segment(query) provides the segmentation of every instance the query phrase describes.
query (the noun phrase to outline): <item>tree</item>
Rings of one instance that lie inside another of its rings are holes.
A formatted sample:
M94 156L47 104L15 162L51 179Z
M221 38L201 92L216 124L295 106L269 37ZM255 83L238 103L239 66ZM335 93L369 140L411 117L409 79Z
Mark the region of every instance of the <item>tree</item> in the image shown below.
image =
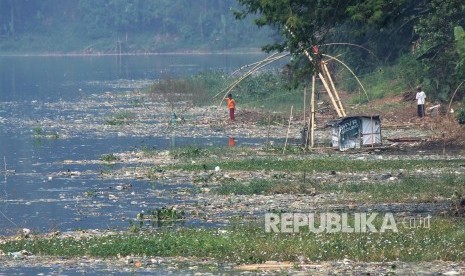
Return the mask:
M420 19L415 31L418 33L418 41L420 45L420 54L418 58L428 71L425 80L430 86L437 98L441 100L447 101L460 82L465 79L465 69L461 64L461 46L460 41L455 40L461 36L456 37L453 30L458 30L457 27L465 27L465 3L460 0L431 0L427 6L427 11ZM461 33L456 31L456 36Z
M275 50L282 51L286 49L297 54L316 45L322 44L332 27L336 26L347 20L348 14L345 12L350 1L324 0L238 0L244 9L235 12L236 18L241 19L245 18L248 14L258 14L258 18L254 22L259 26L269 25L277 29L284 40L268 45L263 48L267 51Z
M293 57L292 69L295 84L307 78L311 72L317 72L319 69L319 62L321 59L321 54L320 49L316 50L319 46L324 44L331 35L334 28L344 23L349 17L346 11L352 1L348 0L344 1L336 0L238 0L239 4L242 5L242 9L235 12L236 19L242 19L249 15L255 15L259 17L254 21L259 27L270 26L277 30L281 36L280 39L271 44L265 45L262 49L268 52L276 50L281 52L285 50L289 51ZM312 61L306 56L309 55Z
M426 73L423 77L424 82L434 88L433 94L445 100L450 93L452 87L465 78L463 66L457 66L460 60L454 38L454 28L458 26L465 27L465 3L461 0L393 0L389 1L381 0L275 0L237 0L243 8L235 13L238 20L250 14L257 14L258 18L255 23L259 26L272 26L280 32L282 41L262 47L266 51L276 50L281 51L288 50L295 56L295 65L301 68L309 65L302 56L305 49L317 59L316 53L311 50L313 45L324 45L329 42L350 42L368 47L385 62L395 62L403 55L411 55L412 43L415 47L415 54L423 65ZM350 60L352 53L344 57ZM320 52L326 50L320 47Z

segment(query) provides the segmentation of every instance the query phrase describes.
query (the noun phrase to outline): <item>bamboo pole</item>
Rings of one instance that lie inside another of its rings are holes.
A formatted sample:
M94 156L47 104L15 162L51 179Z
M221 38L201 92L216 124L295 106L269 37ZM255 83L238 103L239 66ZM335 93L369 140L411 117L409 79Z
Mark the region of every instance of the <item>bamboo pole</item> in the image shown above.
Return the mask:
M318 75L330 97L332 103L339 117L343 117L341 112L337 104L325 79L322 73L320 72L319 71ZM304 50L304 54L306 55L310 62L313 62L313 59L307 50ZM291 33L293 36L292 32Z
M321 81L322 81L323 85L325 88L335 109L339 117L343 117L343 116L336 101L326 80L325 81L325 77L320 73L317 75L319 76Z
M311 116L310 120L311 124L311 136L310 143L312 149L314 146L314 139L315 121L315 108L314 104L315 100L315 89L316 77L314 74L312 77L312 85L311 104Z
M333 97L329 88L328 85L324 79L324 77L319 71L318 75L321 80L322 81L325 88L330 96L332 102L334 107L335 107L336 111L337 112L339 117L343 117L341 112ZM310 62L313 62L313 59L309 53L308 50L304 49L303 51L305 55L306 55ZM294 37L294 36L293 32L286 27L287 31L289 31L292 36Z
M370 118L371 128L371 134L372 147L373 149L375 143L374 139L375 141L374 133L373 118L373 113ZM362 143L363 145L363 141L362 139ZM363 125L362 128L363 130Z
M284 156L285 152L287 144L289 134L290 130L291 123L293 111L293 106L292 104L291 109L289 120L288 127L286 135L285 143L283 149L283 154Z
M260 69L288 55L289 54L283 54L283 55L276 57L270 58L272 59L267 58L260 62L250 70L229 86L225 89L216 94L213 98L217 97L219 95L223 92L226 91L219 105L219 108L223 102L225 97L231 92L233 88L246 78Z
M304 88L303 106L304 114L303 120L305 125L306 119L306 102L307 90L307 86L305 83Z
M307 132L305 144L305 147L307 150L310 142L310 137L311 133L310 135L311 127L311 119L312 115L310 113L308 117L307 128Z
M309 145L310 139L311 123L311 118L312 116L311 111L310 109L310 113L308 117L307 128L307 133L305 143L305 147L307 150ZM314 88L313 87L313 81L312 84L312 92ZM311 108L311 102L309 104ZM311 99L309 100L311 101Z
M266 142L266 149L268 150L270 143L269 139L270 133L271 118L271 114L269 114L268 119L267 137Z
M322 67L323 67L326 74L333 90L336 100L337 103L340 109L343 116L345 117L346 115L341 101L335 86L331 76L328 68L326 62L322 62Z
M249 64L243 66L231 73L231 75L233 75L238 72L239 72L244 69L251 66L259 66L260 64L261 63L270 59L271 59L279 53L280 52L276 52L267 57L263 60L262 60Z
M262 64L273 58L276 54L277 53L273 53L273 54L269 56L263 60L253 63L255 66L243 75L241 77L226 88L221 91L214 96L212 97L215 98L234 85L242 80L251 73L252 73ZM243 68L241 67L242 68L238 70L240 70ZM233 74L235 73L234 71Z
M370 101L368 94L363 85L355 73L351 70L349 66L348 66L343 62L335 57L329 55L323 54L322 54L323 56L328 57L335 60L344 66L354 77L357 81L360 86L364 92L367 98L368 102Z

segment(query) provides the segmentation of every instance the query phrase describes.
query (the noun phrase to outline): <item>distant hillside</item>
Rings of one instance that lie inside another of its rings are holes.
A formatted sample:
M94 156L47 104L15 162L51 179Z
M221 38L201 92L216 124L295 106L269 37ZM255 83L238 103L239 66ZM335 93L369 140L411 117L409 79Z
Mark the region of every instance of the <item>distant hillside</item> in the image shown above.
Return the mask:
M269 28L257 28L251 20L239 21L235 19L232 12L237 6L235 0L117 0L43 0L39 1L19 0L1 0L0 5L0 52L67 52L89 53L96 52L112 53L125 52L159 52L193 50L228 50L242 48L259 47L270 41L273 33Z

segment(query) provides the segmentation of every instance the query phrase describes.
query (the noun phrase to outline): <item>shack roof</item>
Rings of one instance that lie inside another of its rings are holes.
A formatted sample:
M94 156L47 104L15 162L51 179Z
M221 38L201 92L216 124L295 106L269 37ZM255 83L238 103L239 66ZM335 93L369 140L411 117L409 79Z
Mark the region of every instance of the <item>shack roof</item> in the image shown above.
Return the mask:
M345 121L348 120L352 119L365 118L367 119L380 121L380 115L350 115L352 116L348 116L340 118L326 122L326 127L332 127L336 126Z

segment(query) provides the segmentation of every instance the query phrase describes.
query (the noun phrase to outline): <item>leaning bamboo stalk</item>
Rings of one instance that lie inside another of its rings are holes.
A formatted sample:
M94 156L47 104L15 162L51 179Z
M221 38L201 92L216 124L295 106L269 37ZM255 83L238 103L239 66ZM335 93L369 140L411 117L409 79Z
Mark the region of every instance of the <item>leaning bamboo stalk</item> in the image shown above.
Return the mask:
M242 77L237 80L231 85L228 87L225 93L222 98L221 102L220 102L219 106L221 106L222 103L227 95L241 82L252 74L254 73L265 66L275 61L276 60L273 60L269 61L264 64L262 64L259 66L243 75Z
M236 85L244 79L250 74L254 72L263 62L267 60L267 59L260 61L259 61L254 67L244 74L238 79L231 84L227 86L227 87L219 92L215 95L212 97L215 98L221 94L225 91L229 89L230 89L231 86L235 86Z
M260 65L260 63L261 63L268 60L272 58L280 52L276 52L267 57L263 60L262 60L249 64L243 66L231 73L231 75L233 75L238 72L239 72L244 69L246 68L254 65L255 66Z
M288 55L289 54L284 54L280 56L276 57L273 56L276 54L274 54L256 63L253 64L257 64L256 65L244 74L237 80L231 84L226 88L221 91L214 96L212 97L215 98L221 94L225 91L229 89L231 86L235 86L236 84L240 82L251 74L262 68L264 64L267 65Z
M351 70L349 66L348 66L343 62L335 57L329 55L323 54L322 54L323 56L328 57L335 60L341 64L353 75L364 92L366 96L368 101L369 101L369 97L368 94L363 85L355 73Z
M310 141L311 147L312 149L314 146L314 139L315 121L315 108L314 104L315 100L315 89L316 77L314 74L312 77L312 84L311 103L311 119L310 117L311 125L311 137Z
M247 76L250 72L254 72L256 69L258 67L263 63L270 59L271 58L275 55L275 53L270 56L266 58L263 60L253 63L255 66L243 75L237 80L231 84L226 88L220 91L220 92L213 96L213 98L215 98L231 87L233 85L238 82L239 82L243 79L246 74Z
M285 143L283 149L283 154L284 156L285 152L287 144L289 134L290 130L291 123L293 111L293 106L292 104L291 109L289 120L288 127L286 135Z
M328 94L329 94L334 107L335 107L336 111L337 112L339 117L342 117L342 115L338 107L333 98L330 90L328 86L328 85L324 79L323 75L319 72L318 75L319 77L322 81L325 88L328 92ZM304 49L303 51L305 55L306 55L310 62L313 62L313 59L309 53L308 50ZM294 37L295 37L292 31L290 30L286 27L287 31Z
M319 75L321 82L322 80L323 85L325 88L335 109L339 117L343 117L343 116L335 99L327 82L325 79L325 78L320 72Z
M322 66L325 71L327 77L329 81L334 92L335 97L340 109L343 116L344 116L345 118L346 114L339 96L334 83L331 76L328 68L326 62L322 62Z
M332 103L339 117L343 117L339 109L339 108L334 99L330 89L324 77L320 71L318 74L318 75L330 97ZM304 54L306 55L310 62L313 62L313 59L307 50L304 50Z
M272 59L251 70L245 74L238 80L233 83L226 91L220 102L219 107L220 107L223 102L225 98L234 88L236 86L242 81L249 76L260 69L270 64L275 61L287 56L287 54ZM216 97L218 94L214 96Z

